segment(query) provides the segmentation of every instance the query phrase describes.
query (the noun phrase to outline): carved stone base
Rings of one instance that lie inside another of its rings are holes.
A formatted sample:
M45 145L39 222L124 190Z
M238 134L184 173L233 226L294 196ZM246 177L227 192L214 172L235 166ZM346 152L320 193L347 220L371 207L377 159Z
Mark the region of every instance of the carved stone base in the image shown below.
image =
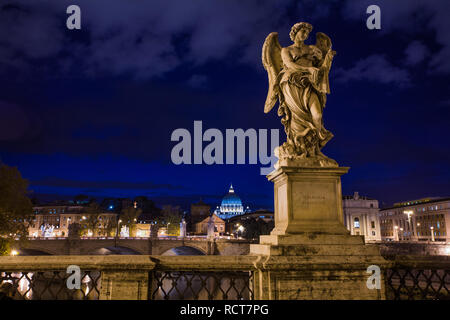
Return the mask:
M276 235L313 233L321 234L350 234L343 224L343 217L342 200L340 176L347 172L349 168L341 167L334 168L330 167L281 167L271 173L267 178L274 183L275 203L275 227L271 234Z
M377 265L382 271L387 263L380 254L379 249L376 245L365 245L363 236L351 236L343 223L343 214L340 176L347 172L349 168L335 167L305 167L283 166L268 175L268 179L274 182L275 202L275 227L270 235L260 237L260 244L251 244L249 254L257 256L255 279L255 299L385 299L383 275L380 274L381 289L369 289L366 282L372 273L367 273L368 266Z
M367 286L367 281L371 274L367 272L367 268L372 265L378 265L382 271L386 263L379 259L362 259L358 262L336 257L330 257L327 262L317 258L306 259L299 256L260 256L261 258L255 265L257 269L254 275L254 292L256 300L380 300L385 300L385 288L382 272L380 276L380 289L375 288L371 289Z
M251 244L249 254L257 256L255 278L255 299L297 299L313 300L356 299L367 299L372 300L385 299L385 292L383 274L379 273L380 289L371 289L367 286L367 282L372 273L367 272L368 267L374 265L379 267L381 272L389 263L381 256L377 245L365 245L362 236L318 234L311 233L307 235L277 235L261 236L260 244Z

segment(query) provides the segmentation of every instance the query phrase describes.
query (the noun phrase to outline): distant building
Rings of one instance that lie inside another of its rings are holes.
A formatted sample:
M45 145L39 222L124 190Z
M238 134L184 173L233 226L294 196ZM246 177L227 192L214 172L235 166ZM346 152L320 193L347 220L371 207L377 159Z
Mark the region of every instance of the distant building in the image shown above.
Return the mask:
M227 194L223 197L220 207L219 206L215 209L214 213L222 219L228 219L232 217L241 215L249 211L249 207L245 208L245 209L239 196L235 192L233 186L231 185L229 190Z
M449 234L450 230L450 198L432 198L430 197L417 200L395 203L393 207L387 208L380 210L380 219L382 240L387 241L445 241L450 242Z
M200 217L205 217L210 215L211 206L205 203L200 199L199 202L192 204L191 205L191 211L190 209L191 216Z
M67 237L68 235L69 226L74 223L81 223L90 215L86 213L86 207L80 206L45 205L47 206L39 206L33 207L34 218L29 225L28 233L30 237ZM117 215L113 213L106 212L99 215L98 230L106 230L113 220L115 222Z
M191 204L190 214L186 217L187 227L187 231L190 233L195 233L196 231L196 224L202 221L211 215L211 206L205 203L200 199L198 203Z
M379 217L378 218L379 210L379 205L378 201L364 196L360 196L358 192L355 192L353 196L344 196L343 199L344 223L345 225L352 235L363 235L366 242L370 242L381 241L381 233Z
M151 233L151 224L149 223L139 223L134 226L136 227L135 234L136 232L135 236L138 237L150 237Z
M225 221L221 219L221 218L214 214L213 213L212 218L214 222L214 228L215 236L219 236L224 234L225 230ZM209 215L208 217L207 217L201 221L195 224L195 233L199 235L206 235L208 231L207 232L208 224L210 217Z

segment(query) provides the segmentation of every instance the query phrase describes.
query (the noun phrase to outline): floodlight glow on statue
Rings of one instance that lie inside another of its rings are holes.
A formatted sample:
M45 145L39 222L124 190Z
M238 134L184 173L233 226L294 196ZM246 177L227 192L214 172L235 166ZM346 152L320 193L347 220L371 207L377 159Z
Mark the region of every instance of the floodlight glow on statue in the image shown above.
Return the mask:
M334 55L337 53L331 49L331 39L323 33L316 33L316 45L306 45L304 42L308 37L313 28L311 24L304 22L298 22L291 28L290 37L294 44L283 49L278 40L278 33L274 32L268 35L263 46L262 59L264 67L268 73L269 83L269 88L264 110L265 114L269 112L279 100L278 116L282 116L281 122L284 126L288 140L274 151L279 160L276 169L284 162L300 166L338 167L336 161L325 156L321 150L329 140L333 137L332 133L324 128L322 117L326 102L326 95L330 93L328 76Z

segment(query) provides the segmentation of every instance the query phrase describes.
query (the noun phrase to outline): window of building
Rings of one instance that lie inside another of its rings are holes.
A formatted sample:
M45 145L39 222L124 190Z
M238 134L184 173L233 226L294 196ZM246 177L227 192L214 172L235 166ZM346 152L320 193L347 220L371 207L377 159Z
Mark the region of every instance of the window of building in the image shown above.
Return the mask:
M375 221L371 221L371 227L374 228L375 228Z
M372 231L372 236L375 236L376 235L375 231Z
M354 228L359 228L360 226L359 222L359 218L357 217L355 217L354 220Z

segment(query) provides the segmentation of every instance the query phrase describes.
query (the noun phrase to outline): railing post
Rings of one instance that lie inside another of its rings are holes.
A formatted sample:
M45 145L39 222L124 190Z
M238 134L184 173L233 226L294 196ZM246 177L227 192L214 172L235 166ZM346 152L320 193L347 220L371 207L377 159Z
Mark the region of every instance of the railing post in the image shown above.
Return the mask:
M101 276L102 286L100 294L100 300L147 300L148 296L149 274L148 270L126 270L126 276L124 276L124 271L112 270L103 270Z

